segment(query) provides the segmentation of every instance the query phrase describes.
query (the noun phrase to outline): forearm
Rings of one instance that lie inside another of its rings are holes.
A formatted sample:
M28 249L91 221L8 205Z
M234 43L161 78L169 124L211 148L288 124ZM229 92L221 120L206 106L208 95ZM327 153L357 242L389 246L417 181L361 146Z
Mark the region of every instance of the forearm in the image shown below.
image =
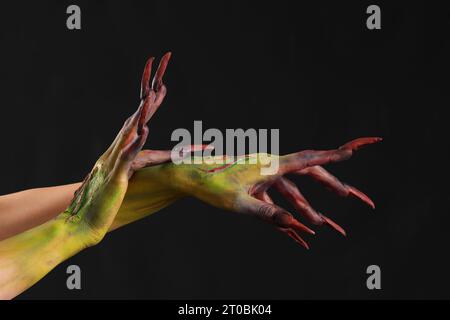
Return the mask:
M57 216L61 212L67 208L73 198L75 192L82 183L74 183L60 186L30 189L6 195L0 196L0 240L2 240L42 224Z
M0 196L0 241L40 225L54 218L68 207L76 191L82 183L75 183L66 185L26 190L8 195ZM184 195L176 191L170 185L171 176L165 169L168 165L159 165L139 170L132 179L124 200L114 221L110 228L110 232L122 226L143 218L164 208Z
M39 226L4 240L0 242L0 299L11 299L33 285L60 263L80 251L87 246L82 234L75 224L69 221L62 216L55 218Z
M68 207L76 191L82 183L74 183L66 185L31 189L11 194L0 196L0 241L40 225L54 218ZM110 231L145 217L162 209L186 194L180 191L180 186L187 183L179 178L175 182L174 178L179 176L180 171L178 167L169 163L139 169L132 178L121 207L111 227Z
M26 223L19 224L17 219L11 219L12 223L16 229L35 223L40 219L47 219L48 221L38 226L0 241L0 299L9 299L16 296L37 282L60 263L87 247L91 241L86 236L87 232L73 221L67 218L67 212L60 214L54 214L54 210L60 206L64 208L70 205L74 190L78 188L78 184L25 191L23 193L7 196L11 202L7 205L15 204L19 207L26 207L25 200L30 202L34 210L27 208ZM183 195L179 192L175 192L170 185L164 165L151 168L147 168L133 177L121 206L115 219L109 230L112 230L149 215L168 205ZM40 206L32 201L44 202ZM64 203L64 196L68 197L67 203ZM97 203L101 203L103 199L98 199ZM51 206L44 201L52 202ZM12 211L18 209L12 206Z

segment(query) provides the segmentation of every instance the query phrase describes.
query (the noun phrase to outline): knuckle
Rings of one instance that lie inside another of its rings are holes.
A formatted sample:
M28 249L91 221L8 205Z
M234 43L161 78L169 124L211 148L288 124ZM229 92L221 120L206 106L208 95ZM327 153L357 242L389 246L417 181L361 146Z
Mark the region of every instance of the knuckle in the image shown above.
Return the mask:
M257 211L257 216L267 220L275 220L276 213L276 209L272 206L268 204L264 204L259 207Z

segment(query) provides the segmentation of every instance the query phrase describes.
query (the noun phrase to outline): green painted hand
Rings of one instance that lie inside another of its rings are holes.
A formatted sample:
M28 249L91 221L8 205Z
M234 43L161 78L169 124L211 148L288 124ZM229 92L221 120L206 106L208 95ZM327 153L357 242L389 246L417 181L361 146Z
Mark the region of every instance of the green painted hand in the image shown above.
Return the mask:
M141 85L141 102L137 110L131 117L127 119L111 146L98 160L80 188L76 192L74 198L68 208L54 219L34 228L4 240L0 242L0 298L11 298L32 285L40 279L58 264L83 249L96 244L101 241L113 222L126 194L130 178L133 174L136 167L134 163L148 136L148 130L147 123L161 104L166 94L166 88L161 81L170 57L169 53L162 58L150 87L151 69L153 58L149 59L145 67Z
M358 198L374 208L374 203L363 193L357 189L340 181L321 166L329 163L346 160L360 147L380 141L381 137L356 139L334 150L322 151L307 150L284 156L261 154L248 155L237 159L225 158L225 164L193 164L175 164L170 161L170 151L159 151L143 150L134 161L139 164L139 169L132 178L122 206L111 229L119 227L148 215L184 196L192 196L215 207L231 211L255 216L273 225L303 246L309 248L307 244L298 232L314 234L312 230L301 223L286 210L274 204L267 191L271 186L287 199L306 221L314 225L328 225L345 236L345 231L328 217L314 210L296 186L286 178L286 174L307 175L341 196L352 196ZM279 161L279 171L270 175L262 175L263 170L268 164L260 159ZM185 150L191 151L192 147Z

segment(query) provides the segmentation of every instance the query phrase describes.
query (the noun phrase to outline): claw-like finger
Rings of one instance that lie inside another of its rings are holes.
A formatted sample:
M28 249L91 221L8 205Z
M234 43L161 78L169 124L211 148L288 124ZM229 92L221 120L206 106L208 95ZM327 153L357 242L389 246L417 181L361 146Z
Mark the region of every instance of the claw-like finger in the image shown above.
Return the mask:
M264 191L257 193L253 194L253 196L257 199L265 202L270 204L274 204L272 199L267 192L268 191ZM295 221L294 224L297 224L297 229L310 234L315 234L315 232L303 224L299 222L289 214ZM283 229L281 228L280 228L278 229Z
M139 120L138 131L140 132L145 124L147 124L150 119L152 116L156 111L159 105L155 105L155 99L156 95L154 91L150 91L148 95L145 99L141 104L142 106L142 112Z
M138 110L126 121L122 131L121 133L124 139L129 142L131 138L133 131L137 132L142 118L144 107L145 106L141 104L138 108Z
M179 158L183 158L185 157L189 154L194 152L206 150L214 150L214 146L202 144L203 145L190 145L178 147L170 151L164 151L170 153L168 154L175 153Z
M314 210L306 199L301 193L294 183L287 179L283 177L281 177L273 184L274 188L293 205L296 210L308 221L316 225L320 225L324 222L319 213Z
M253 195L255 198L268 203L273 204L274 204L273 200L271 198L268 194L267 191L264 191L253 194Z
M290 214L284 210L280 212L276 212L273 217L273 221L274 221L276 225L284 227L289 227L299 231L313 235L316 233L311 229L301 223Z
M329 218L321 214L321 216L323 219L325 224L342 234L344 236L346 236L346 231L339 225Z
M272 224L285 232L290 236L297 240L292 232L293 230L310 234L315 234L315 232L295 219L291 214L277 205L265 202L247 195L239 200L237 210L242 213L254 215L263 220ZM297 242L302 243L302 240Z
M148 135L148 127L144 126L140 135L136 135L132 141L126 145L122 151L122 159L126 160L126 161L128 165L128 161L134 159L137 154L141 149L143 145L144 145ZM131 168L131 163L129 163L129 164Z
M309 246L306 241L297 234L293 229L289 228L276 228L281 231L285 233L295 241L301 245L306 249L309 250Z
M301 170L308 167L346 160L352 156L353 152L363 146L381 141L382 139L378 137L369 137L367 138L362 138L356 139L334 150L319 151L313 150L307 150L295 153L280 157L280 168L281 174L284 174Z
M150 57L147 61L144 70L142 77L141 84L140 98L143 100L147 97L150 91L150 81L152 66L153 60L154 62L154 57Z
M183 148L183 152L190 153L190 152L194 152L206 150L214 150L214 146L210 145L207 145L203 144L201 145L191 145L186 148Z
M367 204L374 209L375 209L375 205L373 201L365 194L356 188L349 185L344 184L347 188L349 192L349 195L351 195L361 200Z
M301 193L297 187L292 182L287 179L282 177L276 181L273 185L277 191L281 193L295 208L302 216L310 222L316 225L321 225L325 224L328 225L343 235L346 236L345 230L333 221L322 214L318 213L309 203Z
M151 88L150 85L150 78L151 76L152 64L155 58L151 57L147 62L143 74L141 84L141 96L142 104L144 104L144 112L145 117L142 118L139 125L140 130L146 122L147 123L160 106L166 94L167 90L163 82L163 76L166 70L169 61L171 56L171 52L167 52L161 59L156 72L153 78Z
M369 197L359 190L353 187L342 182L337 178L321 166L315 166L306 168L293 173L301 175L305 175L309 176L318 182L339 195L345 197L352 196L357 198L361 200L374 209L375 205Z
M345 144L338 149L347 149L355 151L359 149L360 147L378 142L382 141L382 138L380 137L366 137L362 138L359 138L351 141Z
M157 70L152 82L152 89L158 92L161 88L163 84L163 76L165 72L166 68L171 56L171 52L167 52L161 59Z
M135 171L145 167L153 166L171 161L171 150L142 150L136 157L133 162L132 166L132 170ZM187 156L193 152L202 151L206 149L213 149L213 147L209 145L191 145L189 146L184 146L180 153L181 159Z

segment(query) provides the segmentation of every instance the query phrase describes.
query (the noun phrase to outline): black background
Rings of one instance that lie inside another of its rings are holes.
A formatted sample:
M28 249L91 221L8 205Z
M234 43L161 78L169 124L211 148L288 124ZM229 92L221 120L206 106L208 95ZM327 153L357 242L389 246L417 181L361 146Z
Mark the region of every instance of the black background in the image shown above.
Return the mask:
M332 217L348 231L347 240L328 228L318 229L317 236L308 238L312 250L307 251L268 225L254 219L224 212L193 199L185 199L145 219L111 233L99 244L64 262L19 298L166 298L189 299L206 298L255 299L344 298L449 298L449 285L447 180L448 148L448 106L449 10L428 3L344 1L289 2L193 1L31 1L2 3L0 24L1 122L0 193L4 194L28 188L79 182L110 143L125 119L137 107L140 77L146 58L170 50L174 53L165 79L169 92L163 106L151 122L147 148L171 148L170 135L175 128L193 129L193 120L202 120L205 128L279 128L281 154L307 149L330 149L359 136L383 136L383 143L361 150L350 161L328 166L335 175L367 192L377 204L375 212L353 199L340 198L306 179L293 178L316 208ZM66 267L75 263L82 268L82 291L69 291L66 287ZM82 30L72 32L66 28L66 7L71 4L80 5L82 12ZM374 3L381 6L383 29L371 31L366 28L366 7ZM382 272L382 290L369 291L366 287L366 267L372 264L380 265ZM275 198L292 210L279 196Z

